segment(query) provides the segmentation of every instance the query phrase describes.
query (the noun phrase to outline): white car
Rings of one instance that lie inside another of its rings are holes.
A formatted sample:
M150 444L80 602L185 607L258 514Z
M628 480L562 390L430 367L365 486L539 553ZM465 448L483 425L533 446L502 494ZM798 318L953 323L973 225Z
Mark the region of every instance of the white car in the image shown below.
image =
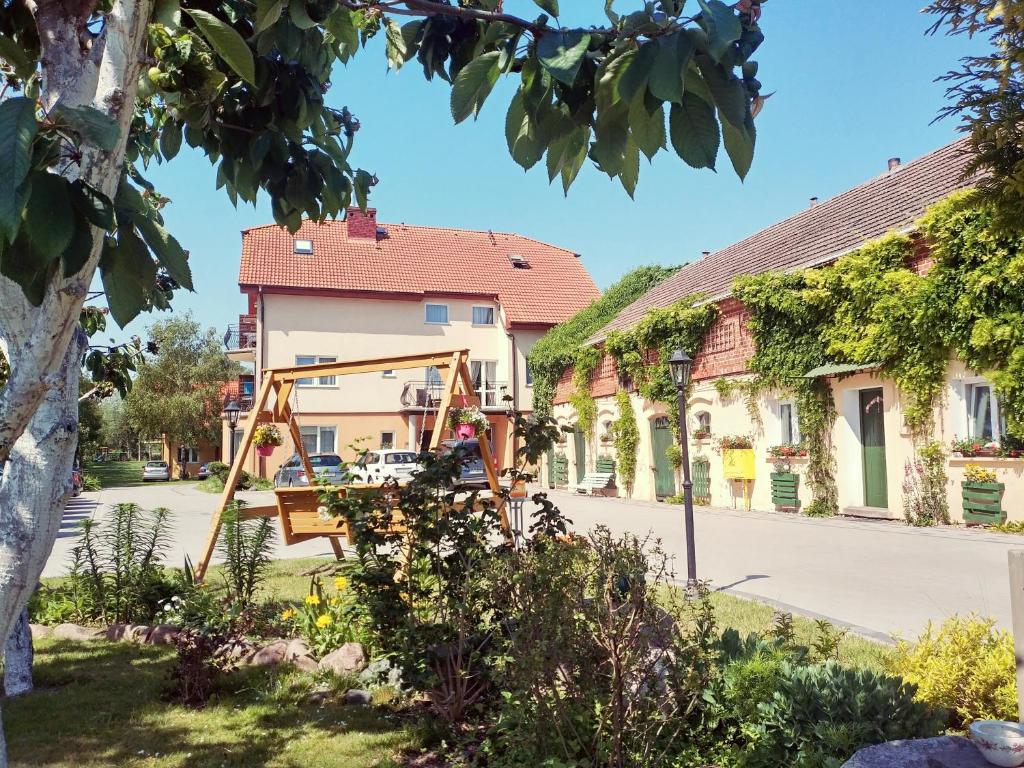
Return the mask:
M170 481L170 470L167 462L163 461L148 461L144 467L142 477L143 482L150 481Z
M407 482L421 468L417 460L417 454L411 451L396 449L383 449L367 452L353 465L348 470L355 482L374 483L381 483L390 479L400 482Z

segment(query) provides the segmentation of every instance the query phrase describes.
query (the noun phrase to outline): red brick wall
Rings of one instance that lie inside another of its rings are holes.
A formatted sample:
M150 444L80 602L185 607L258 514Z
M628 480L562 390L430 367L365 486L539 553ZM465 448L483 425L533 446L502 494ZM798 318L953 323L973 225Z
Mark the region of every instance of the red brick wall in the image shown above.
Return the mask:
M598 398L614 395L618 389L618 374L614 359L604 353L591 379L591 393L593 397ZM569 369L562 376L557 385L553 403L558 404L567 403L573 391L572 378L573 370Z
M914 234L912 241L913 247L913 254L908 260L907 265L909 269L922 276L928 273L935 264L930 248L925 238Z
M719 315L706 336L703 349L695 358L692 376L694 381L747 372L747 363L755 350L754 342L747 325L748 313L742 304L734 298L728 298L719 302Z

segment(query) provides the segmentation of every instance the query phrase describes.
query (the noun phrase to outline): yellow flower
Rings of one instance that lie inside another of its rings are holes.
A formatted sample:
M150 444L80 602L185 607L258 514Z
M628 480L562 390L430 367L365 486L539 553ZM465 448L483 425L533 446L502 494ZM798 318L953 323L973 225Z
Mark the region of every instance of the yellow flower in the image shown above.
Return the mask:
M319 605L321 601L319 596L315 594L309 594L305 599L305 604L313 606Z
M322 629L327 627L333 623L333 618L328 614L322 614L317 618L316 622L316 626Z
M330 598L328 602L332 606L336 606L340 604L340 600L337 598Z
M281 614L281 620L286 621L293 619L296 615L296 611L293 609L285 609Z
M347 586L347 580L344 576L339 576L334 579L334 584L335 588L339 591L343 591Z

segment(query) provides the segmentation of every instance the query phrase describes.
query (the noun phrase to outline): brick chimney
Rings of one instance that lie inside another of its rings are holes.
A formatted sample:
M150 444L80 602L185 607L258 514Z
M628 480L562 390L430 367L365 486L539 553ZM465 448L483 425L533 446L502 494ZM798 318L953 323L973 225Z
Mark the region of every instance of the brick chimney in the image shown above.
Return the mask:
M377 236L376 208L367 208L364 214L357 206L352 206L347 209L347 215L346 219L347 227L347 234L349 238L363 238L376 240Z
M887 163L888 171L891 171L895 170L901 166L901 158L897 157L889 158Z

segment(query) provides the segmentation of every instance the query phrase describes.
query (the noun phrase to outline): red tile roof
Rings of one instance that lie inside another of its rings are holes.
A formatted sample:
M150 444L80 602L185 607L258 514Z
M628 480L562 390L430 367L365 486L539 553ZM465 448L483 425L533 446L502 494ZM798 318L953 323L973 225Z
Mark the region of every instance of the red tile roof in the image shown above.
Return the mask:
M600 292L575 253L516 234L397 224L377 224L372 209L364 217L355 210L352 222L331 221L321 224L305 221L294 236L276 224L244 230L239 282L243 289L260 286L266 289L317 291L375 298L424 298L435 294L498 299L510 326L550 326L563 321L599 297ZM300 255L293 252L293 239L313 240L313 256ZM508 258L511 253L523 257L529 268L514 267ZM378 226L386 230L386 235L366 236L364 225L371 222L370 234Z
M789 270L828 262L890 231L904 229L922 215L926 207L959 189L971 186L972 182L963 178L968 148L967 139L961 139L792 216L734 244L687 265L626 308L589 341L601 341L609 331L631 327L651 308L666 306L689 295L703 293L717 299L728 295L734 276L774 270Z

